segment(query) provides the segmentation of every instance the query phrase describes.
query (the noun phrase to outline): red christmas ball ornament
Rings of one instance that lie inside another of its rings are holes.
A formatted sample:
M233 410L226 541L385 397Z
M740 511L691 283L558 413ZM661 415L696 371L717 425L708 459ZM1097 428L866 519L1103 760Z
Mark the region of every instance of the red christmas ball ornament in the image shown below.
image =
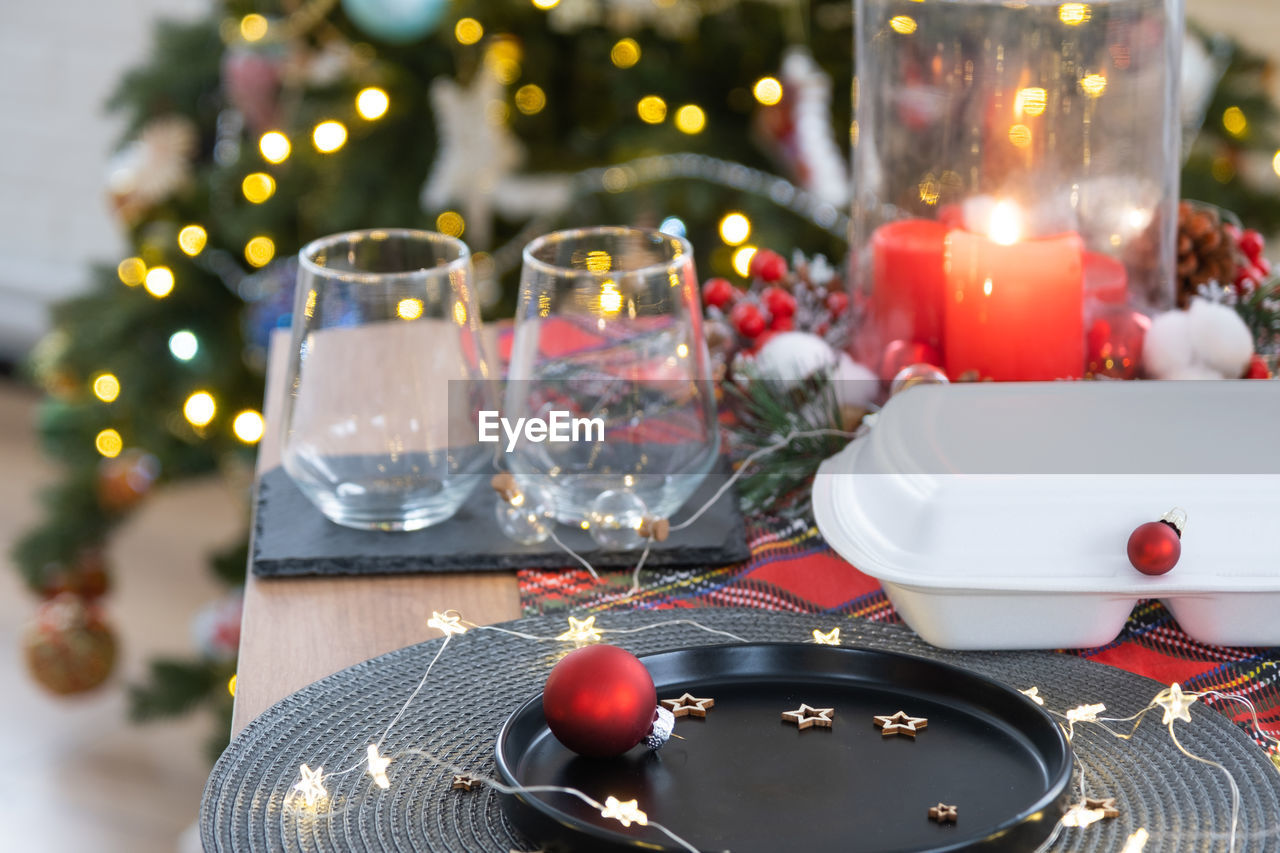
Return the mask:
M767 283L772 283L780 281L788 274L788 267L786 261L778 253L765 249L759 249L752 255L749 266L749 271L751 275Z
M763 290L761 295L765 306L775 322L793 317L796 311L796 301L794 296L781 287L771 286Z
M581 755L591 757L608 757L620 755L642 742L655 749L665 743L674 725L672 713L658 705L653 680L644 665L631 653L612 645L590 645L571 652L552 668L543 692L543 711L550 730L564 746Z
M703 284L702 296L704 304L722 309L734 302L740 293L726 278L711 278Z
M942 363L941 354L932 346L923 342L898 339L890 342L884 349L881 360L879 374L882 381L890 382L906 367L917 364L937 365Z
M746 338L756 338L766 329L766 323L764 317L759 307L752 302L740 301L732 307L730 314L730 320L736 330Z
M102 684L112 672L116 657L116 643L114 635L97 607L71 594L65 593L41 604L22 638L23 651L29 671L36 681L53 693L64 695L87 692Z
M1181 545L1180 540L1187 518L1185 511L1176 508L1166 513L1160 520L1144 523L1135 528L1128 539L1127 552L1131 564L1139 571L1147 575L1162 575L1171 570L1180 559Z

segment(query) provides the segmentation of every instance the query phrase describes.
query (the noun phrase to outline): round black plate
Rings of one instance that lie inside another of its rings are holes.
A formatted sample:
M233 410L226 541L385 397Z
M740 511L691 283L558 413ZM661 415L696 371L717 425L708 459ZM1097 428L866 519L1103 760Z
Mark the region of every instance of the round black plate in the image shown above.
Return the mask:
M516 710L501 729L496 750L497 768L507 784L572 786L603 802L609 796L637 800L647 814L702 850L763 851L793 850L880 853L915 851L1029 851L1049 837L1066 804L1072 768L1071 750L1059 727L1044 711L1020 693L962 669L920 658L878 651L807 644L771 643L690 648L642 657L663 699L689 692L716 699L706 719L680 718L673 741L656 753L640 747L616 759L585 759L562 747L545 725L539 693ZM551 849L588 850L680 849L654 828L624 827L568 795L522 794L503 799L510 817L524 833ZM872 717L899 711L928 719L928 727L915 738L882 736ZM799 730L779 716L801 704L835 708L833 728ZM928 808L941 802L958 806L959 822L945 825L929 820Z

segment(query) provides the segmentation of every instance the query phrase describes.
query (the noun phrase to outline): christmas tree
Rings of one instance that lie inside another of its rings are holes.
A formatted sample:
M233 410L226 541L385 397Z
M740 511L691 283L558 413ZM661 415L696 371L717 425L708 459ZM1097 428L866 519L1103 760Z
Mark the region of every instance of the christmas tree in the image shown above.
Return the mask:
M48 685L67 691L92 686L109 672L111 636L96 605L106 588L105 549L112 531L155 485L214 470L247 471L264 425L259 411L269 332L289 325L296 252L309 239L347 229L384 225L426 228L460 236L472 246L482 295L491 317L507 313L505 294L527 238L555 227L629 221L686 233L698 250L701 274L734 276L757 244L843 257L848 196L847 141L851 126L852 4L666 0L517 0L500 3L435 0L234 0L208 21L158 27L151 59L123 79L110 105L127 117L127 132L108 185L134 252L95 271L92 291L57 308L53 331L32 356L32 373L48 393L39 417L45 448L64 465L65 476L46 496L46 520L19 543L15 558L33 591L74 611L75 620L37 620L29 648L34 671ZM1208 117L1184 178L1190 194L1234 208L1261 225L1280 223L1280 201L1238 168L1228 177L1219 160L1275 145L1266 128L1275 108L1256 88L1265 70L1255 59L1203 40L1210 48ZM196 660L156 662L150 682L132 691L137 716L177 713L203 703L228 713L227 679L234 673L234 644ZM243 582L246 548L215 556L212 567L231 587ZM1246 116L1247 130L1217 120L1233 107Z

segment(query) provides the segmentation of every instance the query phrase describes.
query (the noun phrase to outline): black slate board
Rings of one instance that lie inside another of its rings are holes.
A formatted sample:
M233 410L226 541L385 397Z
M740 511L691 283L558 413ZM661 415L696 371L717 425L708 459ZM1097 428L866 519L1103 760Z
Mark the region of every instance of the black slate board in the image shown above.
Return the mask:
M259 577L326 575L368 575L567 567L576 563L550 541L534 546L520 545L501 534L494 517L494 492L484 484L477 488L455 516L440 524L413 532L392 533L349 529L327 520L296 487L283 468L277 467L260 476L256 489L252 568ZM744 522L732 488L689 529L673 532L666 542L655 544L645 565L647 569L719 566L740 562L750 557ZM632 568L640 552L608 552L600 550L586 532L560 524L556 535L597 568ZM675 518L677 522L707 501L729 476L729 465L723 457Z

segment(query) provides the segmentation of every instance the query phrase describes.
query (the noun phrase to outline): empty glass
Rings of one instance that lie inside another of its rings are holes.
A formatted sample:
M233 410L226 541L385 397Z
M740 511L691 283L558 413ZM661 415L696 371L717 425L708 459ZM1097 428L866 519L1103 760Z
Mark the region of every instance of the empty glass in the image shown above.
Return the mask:
M668 518L687 500L708 473L720 449L717 418L692 251L686 240L657 231L620 227L601 227L558 232L534 240L525 249L503 417L513 423L547 422L547 434L526 428L515 436L505 457L510 470L519 480L534 479L554 495L558 520L577 525L590 518L593 503L605 491L625 491L640 496L650 514ZM554 440L557 418L565 441Z
M316 240L302 249L293 320L292 348L283 418L283 467L306 495L330 520L349 527L384 530L415 530L453 516L488 468L489 456L476 442L476 421L487 383L476 380L489 379L481 342L469 251L461 241L441 234L400 229L349 232Z

